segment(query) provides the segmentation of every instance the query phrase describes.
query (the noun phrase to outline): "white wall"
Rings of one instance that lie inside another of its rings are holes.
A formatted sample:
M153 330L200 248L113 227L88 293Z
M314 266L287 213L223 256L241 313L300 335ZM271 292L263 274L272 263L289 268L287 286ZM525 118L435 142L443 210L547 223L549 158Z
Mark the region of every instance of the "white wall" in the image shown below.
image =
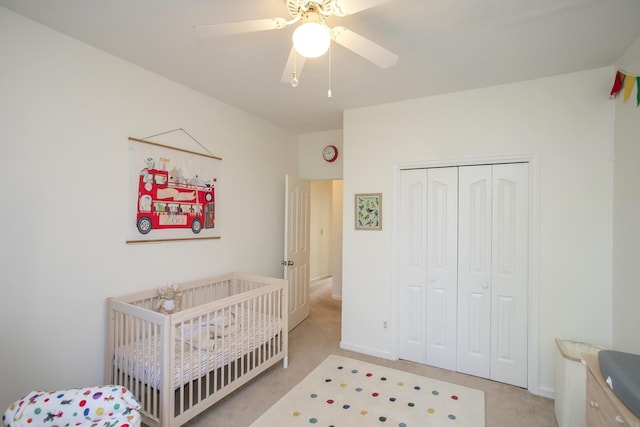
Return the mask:
M396 277L394 273L394 205L396 201L394 171L396 165L408 162L454 160L505 155L533 154L538 155L540 248L539 252L539 384L529 384L533 392L552 396L554 387L555 337L564 337L607 346L611 346L612 200L613 163L611 157L612 105L608 98L613 72L612 67L489 88L346 111L344 119L344 202L343 308L342 347L393 359L396 354L394 311ZM354 221L351 203L354 193L383 192L383 231L356 231L348 225ZM384 320L390 320L390 328L386 330L381 326Z
M640 180L640 169L637 164L640 157L640 110L637 106L636 98L639 89L637 82L630 98L625 104L622 92L615 101L615 129L614 208L613 265L613 345L618 350L640 354L640 338L637 328L640 323L640 311L637 306L640 299L640 263L638 259L638 243L640 239L640 191L638 187ZM640 38L638 38L617 64L619 68L629 73L640 74Z
M301 177L310 180L332 180L332 204L331 235L330 242L331 272L333 283L332 297L340 300L342 292L342 192L343 144L343 137L342 130L329 131L306 134L299 136L299 166ZM339 155L336 161L330 163L323 160L322 155L322 149L329 144L335 145L338 149Z
M0 367L0 408L4 408L27 392L36 389L53 389L102 384L106 297L158 286L169 280L175 282L230 271L243 271L282 277L284 174L298 174L298 137L268 123L41 26L0 8L0 120L0 181L0 280L5 303L0 313L0 341L3 345ZM184 128L212 152L222 157L217 209L222 238L217 240L126 245L126 224L132 220L127 213L128 175L128 137L143 137L177 128Z
M342 147L342 130L329 131L306 134L299 136L299 167L301 178L312 180L327 180L342 179L343 156ZM333 162L326 162L322 157L322 151L325 146L330 144L337 147L339 154L337 159Z

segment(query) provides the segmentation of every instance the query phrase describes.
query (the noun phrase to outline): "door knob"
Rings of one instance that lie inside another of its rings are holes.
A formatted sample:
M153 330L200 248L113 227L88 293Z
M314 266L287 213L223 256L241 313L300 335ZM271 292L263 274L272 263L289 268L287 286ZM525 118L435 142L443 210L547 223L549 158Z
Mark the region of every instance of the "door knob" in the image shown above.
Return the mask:
M295 265L294 264L294 262L290 260L288 260L286 265L289 266Z
M482 282L482 288L484 289L488 289L489 285L488 287L488 283L484 282L483 284Z

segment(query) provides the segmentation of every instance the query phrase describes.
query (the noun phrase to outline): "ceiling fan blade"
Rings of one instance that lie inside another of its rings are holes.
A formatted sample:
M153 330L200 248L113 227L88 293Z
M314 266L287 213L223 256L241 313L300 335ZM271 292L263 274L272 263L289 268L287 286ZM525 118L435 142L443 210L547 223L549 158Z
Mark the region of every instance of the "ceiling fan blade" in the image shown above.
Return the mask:
M334 15L343 17L349 15L374 7L380 4L388 2L390 0L336 0L333 6L333 11Z
M377 65L382 68L388 68L394 65L398 60L398 56L392 52L375 43L344 27L339 26L332 29L331 35L333 40L339 44Z
M295 69L296 72L296 76L299 80L305 63L306 58L296 53L295 48L292 47L285 67L281 79L282 83L291 84L293 77L293 73Z
M254 32L285 28L289 23L283 18L277 17L279 18L269 18L253 20L217 24L201 25L197 25L193 27L197 33L205 37L216 37L242 33Z

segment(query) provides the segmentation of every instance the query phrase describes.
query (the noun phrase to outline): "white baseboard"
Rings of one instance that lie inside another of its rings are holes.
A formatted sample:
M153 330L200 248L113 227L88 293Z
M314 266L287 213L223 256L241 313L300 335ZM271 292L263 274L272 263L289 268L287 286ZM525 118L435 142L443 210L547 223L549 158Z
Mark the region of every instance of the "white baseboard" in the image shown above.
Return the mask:
M390 360L397 360L391 353L382 351L375 349L358 345L354 345L340 341L340 348L346 350L355 352L371 356L376 357L382 358Z
M555 389L548 387L547 387L541 386L543 387L538 387L536 390L532 389L528 389L529 392L533 394L552 399L555 399Z

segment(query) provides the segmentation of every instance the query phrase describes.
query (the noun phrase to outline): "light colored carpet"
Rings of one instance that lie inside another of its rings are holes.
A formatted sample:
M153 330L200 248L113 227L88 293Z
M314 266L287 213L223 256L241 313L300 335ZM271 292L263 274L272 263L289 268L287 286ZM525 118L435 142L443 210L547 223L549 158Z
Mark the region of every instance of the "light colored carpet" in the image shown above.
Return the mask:
M322 362L328 355L335 354L428 377L485 391L485 421L487 427L557 427L553 410L553 400L531 394L526 390L516 387L454 372L402 360L393 361L340 349L341 329L341 302L332 299L330 284L324 281L312 286L310 297L312 303L310 316L289 334L289 366L285 370L280 363L184 425L190 427L248 427Z
M432 426L484 427L484 392L470 388L409 373L386 367L336 355L330 355L315 369L256 421L251 427L298 426L318 425L339 427L384 425L406 427L427 425Z

